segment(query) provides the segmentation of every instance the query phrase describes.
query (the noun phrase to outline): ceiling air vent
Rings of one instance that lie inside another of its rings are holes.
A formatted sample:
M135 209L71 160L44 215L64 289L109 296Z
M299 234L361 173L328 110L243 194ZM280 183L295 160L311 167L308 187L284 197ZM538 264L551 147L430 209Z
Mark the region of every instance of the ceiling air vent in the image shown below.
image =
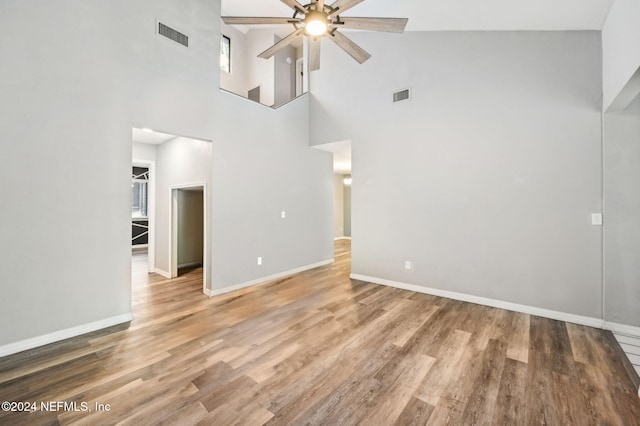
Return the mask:
M410 90L408 89L404 89L393 93L393 101L394 103L410 99Z
M158 33L178 43L188 47L188 35L183 34L178 31L159 22L158 25Z

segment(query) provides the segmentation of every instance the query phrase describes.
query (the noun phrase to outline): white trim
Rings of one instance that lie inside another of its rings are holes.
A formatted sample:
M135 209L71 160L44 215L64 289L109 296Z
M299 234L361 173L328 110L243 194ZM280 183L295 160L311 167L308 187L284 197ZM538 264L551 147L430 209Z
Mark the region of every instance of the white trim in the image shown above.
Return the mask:
M615 333L640 338L640 327L638 327L617 323L605 321L602 327L603 329L611 331Z
M155 268L154 273L155 273L164 277L164 278L171 279L171 276L169 272L162 270L158 268Z
M373 277L357 274L351 274L350 278L416 292L467 302L533 315L588 326L598 328L602 328L604 321L600 319L556 311L509 302L465 294L404 283Z
M600 131L601 131L600 137L601 171L600 194L602 194L601 201L601 211L604 217L607 218L607 191L605 191L606 181L605 164L606 154L607 154L604 141L605 139L605 120L604 107L601 113ZM605 256L605 249L607 241L607 233L603 225L600 230L601 242L601 272L600 276L601 288L601 305L602 317L603 319L607 317L606 301L607 301L606 291L607 283L606 277L607 269L607 256Z
M341 237L336 237L335 236L334 241L341 240L351 240L351 237L343 236Z
M5 345L0 347L0 357L6 356L45 345L70 338L123 323L132 321L133 317L131 313L121 315L81 325L54 332Z
M169 260L169 277L173 279L177 277L177 257L178 249L177 245L178 225L178 190L171 187L169 189L170 193L169 214L168 246Z
M312 269L330 264L334 262L334 258L330 258L322 261L297 268L279 273L238 284L214 290L205 289L204 292L207 296L212 297L234 291L259 284L287 276L292 275Z

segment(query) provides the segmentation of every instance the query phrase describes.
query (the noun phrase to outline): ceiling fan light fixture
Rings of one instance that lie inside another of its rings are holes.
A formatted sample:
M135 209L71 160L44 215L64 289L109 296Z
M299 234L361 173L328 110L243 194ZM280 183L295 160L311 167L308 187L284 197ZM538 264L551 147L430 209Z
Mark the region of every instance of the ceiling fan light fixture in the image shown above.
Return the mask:
M343 29L350 29L372 31L381 31L395 33L403 33L409 18L357 17L340 17L344 13L365 0L335 0L329 5L323 0L312 0L307 4L303 5L297 0L280 0L294 10L293 17L244 17L222 16L222 21L228 25L293 25L294 31L264 51L257 55L259 58L270 59L277 53L301 37L308 37L310 42L309 63L309 71L319 70L320 62L320 44L321 38L328 38L361 65L372 56L361 47L339 31Z
M317 11L310 11L306 16L304 20L305 27L305 31L308 35L313 36L320 36L325 34L327 30L328 26L328 21L326 13Z

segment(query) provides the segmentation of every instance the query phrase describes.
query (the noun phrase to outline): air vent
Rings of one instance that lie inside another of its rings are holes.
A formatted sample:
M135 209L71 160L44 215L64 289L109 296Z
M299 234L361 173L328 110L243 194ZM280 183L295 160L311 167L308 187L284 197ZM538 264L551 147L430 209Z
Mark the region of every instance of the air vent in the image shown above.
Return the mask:
M158 33L178 43L188 47L188 36L179 32L176 30L163 24L164 23L158 23Z
M410 99L410 90L408 89L404 89L393 93L393 101L394 103Z

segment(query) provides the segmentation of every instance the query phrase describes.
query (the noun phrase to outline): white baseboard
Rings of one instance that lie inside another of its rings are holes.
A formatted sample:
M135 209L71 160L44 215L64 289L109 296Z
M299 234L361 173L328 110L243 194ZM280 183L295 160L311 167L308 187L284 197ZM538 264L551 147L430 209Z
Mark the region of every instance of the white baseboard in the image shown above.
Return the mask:
M0 346L0 357L6 356L52 343L98 330L127 322L131 321L134 317L129 313L81 325L62 330L28 339L5 345Z
M171 279L171 277L170 273L167 272L158 268L155 268L154 272L166 278Z
M336 237L335 236L334 241L341 240L351 240L351 237L343 236L341 237Z
M334 258L332 258L312 264L275 274L248 281L246 282L214 290L205 289L204 292L207 296L212 297L234 291L259 284L287 276L292 275L312 269L330 264L334 262Z
M640 327L631 326L629 325L611 322L605 321L602 328L606 330L612 331L614 333L626 335L628 336L640 338Z
M351 274L350 278L416 292L467 302L533 315L598 328L602 328L604 321L600 319L596 318L572 314L535 307L509 302L460 293L426 287L357 274Z

